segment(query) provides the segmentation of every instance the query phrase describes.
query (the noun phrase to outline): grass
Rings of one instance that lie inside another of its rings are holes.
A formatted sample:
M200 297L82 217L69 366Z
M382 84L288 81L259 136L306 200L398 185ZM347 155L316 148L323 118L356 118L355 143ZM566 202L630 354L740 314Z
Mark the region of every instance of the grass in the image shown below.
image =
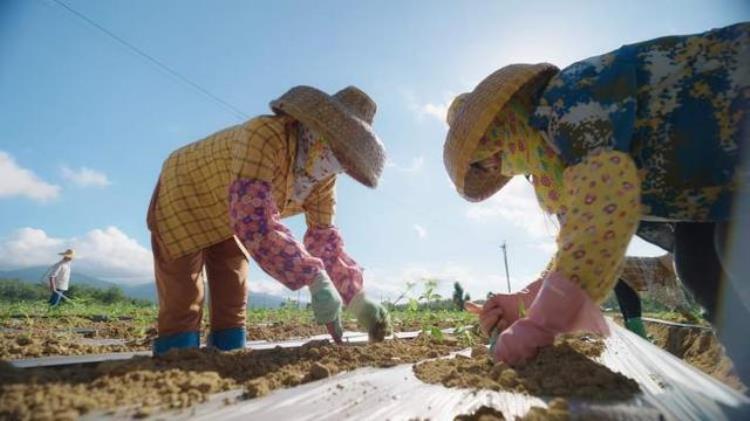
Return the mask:
M7 325L10 319L25 319L24 325L29 326L47 324L44 320L61 327L79 327L88 321L125 319L137 327L146 329L154 325L158 314L158 307L154 305L138 305L130 303L120 303L106 304L87 301L83 299L75 299L75 304L65 303L55 308L51 308L43 301L0 302L0 325ZM452 310L430 310L422 309L415 311L394 309L390 312L392 321L397 328L403 327L403 330L424 330L439 326L460 327L469 325L476 321L476 317L469 313ZM296 324L314 324L311 310L288 307L266 309L254 308L247 310L247 323L253 325L269 323ZM355 319L353 315L345 311L344 317L350 320Z

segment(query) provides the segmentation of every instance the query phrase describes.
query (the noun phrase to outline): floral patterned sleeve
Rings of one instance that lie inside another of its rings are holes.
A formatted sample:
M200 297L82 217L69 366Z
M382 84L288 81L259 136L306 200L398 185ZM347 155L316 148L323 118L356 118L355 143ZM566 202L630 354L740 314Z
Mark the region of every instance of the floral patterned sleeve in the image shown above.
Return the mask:
M332 226L325 228L308 228L304 238L304 243L311 254L320 258L324 262L327 273L336 287L346 305L363 287L363 270L344 250L344 243L337 228Z
M234 232L260 267L271 276L289 288L295 290L307 285L325 268L321 260L309 254L304 246L297 242L288 228L281 223L279 212L272 198L270 185L267 181L239 178L232 183L229 190L230 198L230 220Z
M588 155L580 164L567 168L564 177L567 212L561 218L561 227L557 239L557 252L554 258L552 271L561 273L586 291L594 301L602 301L613 287L621 270L627 248L638 226L641 214L640 207L640 182L634 162L627 153L606 151Z

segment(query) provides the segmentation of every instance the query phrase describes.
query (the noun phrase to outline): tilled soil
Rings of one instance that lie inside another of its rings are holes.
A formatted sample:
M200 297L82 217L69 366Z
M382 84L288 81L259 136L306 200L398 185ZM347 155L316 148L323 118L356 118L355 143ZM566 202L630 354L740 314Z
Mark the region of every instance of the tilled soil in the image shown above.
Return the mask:
M24 333L51 332L77 333L87 338L115 338L129 340L137 340L156 333L154 326L149 326L130 318L111 318L105 315L99 316L72 316L64 315L56 317L15 317L2 320L0 326L10 331L20 330Z
M159 358L136 357L130 360L106 362L100 364L54 368L16 369L0 361L0 419L46 419L71 418L95 410L109 410L125 406L132 407L135 415L146 415L158 408L182 408L205 401L210 394L244 387L246 398L261 396L275 389L294 386L364 366L388 367L446 355L460 348L456 341L446 340L438 343L424 336L412 341L396 340L362 346L334 346L325 341L308 344L299 348L279 348L261 351L247 350L221 353L209 350L186 350L172 351Z
M571 397L594 400L624 400L630 398L639 392L639 386L635 381L611 370L591 359L600 355L604 346L601 340L588 337L565 337L558 339L554 346L541 349L537 357L523 365L511 367L504 363L494 364L482 348L477 348L470 358L462 357L422 362L413 368L417 377L427 383L441 384L445 386L478 389L503 390L548 397Z
M732 361L727 357L723 348L716 337L713 331L704 329L670 325L645 321L647 331L653 338L655 344L687 362L700 370L744 394L749 389L740 380L734 371Z
M83 343L81 335L69 333L43 332L34 332L33 334L21 333L0 333L0 359L9 360L58 355L78 355L104 353L136 351L147 350L151 348L150 340L138 341L134 339L123 344L111 345L96 345Z
M306 338L327 333L325 326L310 322L273 322L275 323L257 324L250 324L246 326L247 340L263 340L273 342L291 339ZM361 330L355 322L351 321L344 322L344 330L355 331Z
M566 400L561 398L556 398L550 401L547 408L539 407L533 407L522 417L516 417L516 421L567 421L571 419L568 404ZM486 406L482 406L471 414L459 415L454 418L454 421L502 421L507 420L501 412L494 408Z
M55 318L36 317L26 318L12 318L3 320L0 325L6 331L0 331L0 359L8 360L60 355L76 355L98 353L143 351L151 349L151 344L157 333L153 326L146 326L132 319L96 318L73 316L62 316ZM248 324L246 328L248 341L264 340L271 342L293 339L307 338L317 335L327 334L325 327L312 322L301 321ZM393 326L394 331L412 331L423 329L415 320L410 322L395 320ZM123 339L125 344L113 345L96 345L81 343L81 338L94 339ZM349 319L344 324L345 330L354 331L361 330L354 319ZM440 328L455 327L455 323L451 319L430 324ZM202 330L209 331L207 324Z
M304 338L327 333L326 329L323 325L319 325L312 322L273 322L275 323L255 324L251 324L247 326L247 340L254 340L278 341L299 338ZM416 331L421 331L426 325L430 327L436 327L440 329L453 328L457 327L458 322L451 320L437 320L427 323L420 321L413 321L391 320L391 326L392 330L397 332ZM353 319L344 321L344 330L353 331L362 331L362 328Z

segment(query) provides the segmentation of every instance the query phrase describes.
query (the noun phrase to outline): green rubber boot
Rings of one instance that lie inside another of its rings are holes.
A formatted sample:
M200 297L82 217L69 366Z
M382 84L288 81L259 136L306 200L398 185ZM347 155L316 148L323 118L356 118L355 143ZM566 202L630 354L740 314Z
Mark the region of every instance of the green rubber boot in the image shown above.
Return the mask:
M625 320L625 325L627 329L636 334L647 340L650 340L647 333L642 320L639 316L638 317Z

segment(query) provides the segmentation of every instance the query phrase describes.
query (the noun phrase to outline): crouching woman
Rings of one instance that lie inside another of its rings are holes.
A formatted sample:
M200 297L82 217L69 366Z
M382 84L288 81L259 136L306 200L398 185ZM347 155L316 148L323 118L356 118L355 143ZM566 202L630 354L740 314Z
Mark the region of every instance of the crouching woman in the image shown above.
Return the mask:
M344 172L368 187L375 187L384 164L385 150L371 127L377 106L365 93L354 87L349 87L331 96L311 87L297 86L270 104L275 115L257 117L175 150L165 162L148 211L148 226L151 231L156 281L159 299L158 336L153 345L156 356L172 348L198 347L204 295L203 274L207 277L210 299L210 332L207 345L223 350L244 348L247 297L248 253L266 273L292 290L307 287L311 294L311 304L316 321L327 326L334 339L340 340L342 334L341 315L342 299L373 339L382 340L388 328L388 314L384 308L364 296L362 268L346 253L341 233L333 224L336 178ZM296 241L281 219L302 213L306 216L307 228L303 243Z
M541 209L560 218L557 250L542 277L519 294L494 296L481 311L482 326L499 333L493 350L495 358L513 364L534 356L539 347L550 345L557 334L581 329L605 334L609 331L598 305L616 284L628 244L643 220L666 224L674 241L677 272L688 288L703 296L724 288L749 288L721 270L710 276L708 267L686 270L693 263L684 250L700 250L718 265L725 245L720 233L731 232L731 207L742 172L738 170L740 150L748 140L748 110L750 106L750 24L744 23L696 35L666 37L623 47L615 51L572 64L561 71L551 64L509 65L488 76L471 92L455 98L448 113L449 130L444 151L445 166L460 195L471 201L481 201L496 193L515 175L530 177ZM747 334L743 343L727 349L736 362L750 361ZM736 307L732 316L747 321L749 302ZM519 301L529 309L526 315L518 314ZM699 230L707 235L692 235Z

